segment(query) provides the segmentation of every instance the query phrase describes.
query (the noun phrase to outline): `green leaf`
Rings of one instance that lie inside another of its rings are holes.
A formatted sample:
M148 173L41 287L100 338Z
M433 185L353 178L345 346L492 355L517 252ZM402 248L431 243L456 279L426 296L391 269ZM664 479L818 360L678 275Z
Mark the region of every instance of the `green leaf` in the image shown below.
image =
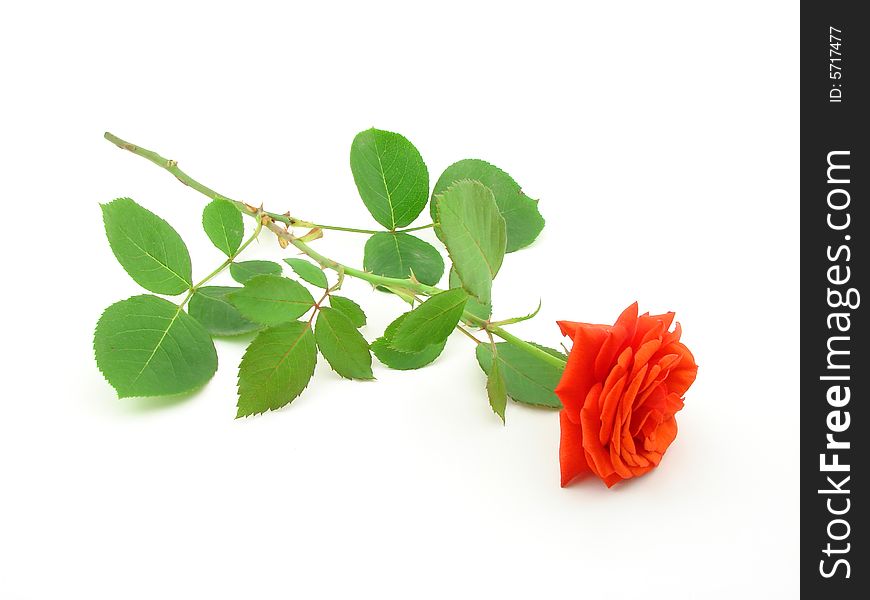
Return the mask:
M140 295L115 303L106 309L99 320L94 335L94 348L97 365L107 380L116 390L120 398L179 394L201 387L212 377L217 368L217 355L212 341L203 326L173 303L151 295Z
M545 222L538 209L538 201L530 198L523 193L520 187L511 176L497 167L485 161L476 159L466 159L449 166L438 179L432 193L433 201L430 207L433 221L437 222L436 209L434 199L436 195L440 195L456 182L468 179L480 181L492 191L500 212L506 223L506 252L512 252L531 244L543 229Z
M288 278L274 275L259 275L248 280L243 289L228 296L230 300L243 316L252 321L266 325L274 325L295 320L309 310L314 304L314 300L309 291L299 283Z
M247 348L239 367L237 417L249 416L280 408L299 396L307 386L313 374L316 363L317 354L314 336L308 323L297 321L291 321L260 332Z
M428 243L414 236L404 233L381 232L372 235L366 243L364 255L364 269L377 275L403 279L409 278L412 274L422 283L435 286L440 280L444 271L444 261L438 250Z
M487 393L491 408L501 419L504 424L505 421L505 411L507 400L506 384L504 378L501 373L500 362L498 361L492 365L488 374L486 387ZM486 344L480 344L477 346L483 346Z
M499 270L504 257L506 240L505 223L498 210L492 192L480 182L467 180L456 183L436 199L441 235L462 285L468 293L484 304L490 303L492 280Z
M191 262L187 247L179 235L167 222L128 198L120 198L101 206L107 237L114 255L133 280L147 290L160 294L177 295L191 288Z
M199 288L191 298L188 305L188 313L193 317L213 336L233 336L247 333L258 330L261 326L246 319L229 300L228 296L243 289L238 287L208 286Z
M408 352L419 352L432 344L440 344L446 340L458 323L463 313L467 298L463 289L455 289L440 293L430 298L408 313L406 318L398 327L394 335L390 340L391 347L396 350Z
M365 313L357 303L345 297L330 295L329 302L331 307L344 313L349 319L355 327L359 328L365 326L367 321Z
M329 287L327 278L325 274L321 269L310 262L300 258L286 258L284 260L301 279L319 288L326 289Z
M563 406L554 391L562 376L562 370L536 358L519 348L504 342L496 344L499 362L505 381L508 395L515 401L527 404L559 409ZM477 360L483 371L489 375L492 365L492 355L490 347L485 344L479 344L476 350ZM534 344L552 355L565 359L564 355L553 349Z
M234 263L230 264L230 273L232 278L239 283L244 284L249 280L254 277L267 274L274 275L280 275L282 271L281 265L270 261L260 260L253 260Z
M322 307L317 317L315 329L315 337L317 345L324 357L336 373L345 378L367 380L374 379L371 367L371 355L369 349L369 345L347 316L339 310L328 307Z
M446 344L446 339L440 343L430 345L418 352L404 352L396 350L391 347L391 340L400 325L410 313L403 313L386 328L383 336L375 340L371 345L371 349L380 362L393 369L402 370L410 370L422 368L436 360L443 350Z
M400 134L374 129L369 129L358 134L353 141L350 156L350 165L357 188L364 203L376 221L390 230L409 225L421 213L428 199L429 185L428 171L419 152L412 143Z
M477 317L484 320L488 320L492 314L492 308L491 303L484 304L471 297L469 297L465 310ZM451 267L449 274L449 286L451 289L463 287L456 272L455 269Z
M239 210L232 204L225 200L215 199L206 206L203 211L202 222L203 227L208 237L216 247L229 257L233 256L240 246L243 238L244 232L243 218Z

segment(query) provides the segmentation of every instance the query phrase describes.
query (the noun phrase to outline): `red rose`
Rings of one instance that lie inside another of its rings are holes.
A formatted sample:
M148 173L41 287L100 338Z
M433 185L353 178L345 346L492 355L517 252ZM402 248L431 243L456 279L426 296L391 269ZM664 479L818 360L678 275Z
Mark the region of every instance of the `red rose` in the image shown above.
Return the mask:
M679 323L669 332L675 313L638 316L638 306L635 302L621 314L613 326L562 321L558 322L563 334L571 337L573 344L564 373L555 391L565 406L560 414L561 432L560 455L562 487L589 471L610 487L620 481L645 474L656 467L678 432L674 414L683 407L683 395L695 380L697 369L693 356L686 346L680 342L681 330Z

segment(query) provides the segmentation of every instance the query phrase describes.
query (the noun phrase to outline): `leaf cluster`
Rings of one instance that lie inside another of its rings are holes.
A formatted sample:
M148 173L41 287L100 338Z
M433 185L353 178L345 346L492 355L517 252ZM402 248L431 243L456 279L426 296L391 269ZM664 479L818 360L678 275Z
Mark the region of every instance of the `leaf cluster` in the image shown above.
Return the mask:
M148 292L110 305L99 319L93 338L98 368L121 397L187 393L207 383L219 365L213 339L228 336L253 336L239 365L237 416L247 416L286 406L308 387L320 355L340 378L373 380L372 353L383 365L400 370L420 369L439 358L452 332L464 325L482 327L491 320L493 281L501 269L506 254L532 244L545 225L536 201L526 196L510 175L488 162L471 158L449 165L430 190L429 171L419 151L407 138L393 132L371 129L358 134L351 145L350 168L362 202L383 231L371 233L364 246L364 271L380 278L379 289L397 294L413 306L398 317L370 344L360 330L368 323L363 309L353 300L337 294L344 274L332 283L321 264L299 257L286 258L282 263L263 260L239 260L239 256L260 231L259 225L247 242L240 204L216 198L202 212L202 227L207 237L226 260L208 276L196 284L187 245L167 222L127 197L101 206L110 248L125 271ZM555 408L560 406L553 392L562 370L508 343L478 343L475 357L487 377L486 389L492 409L504 420L507 397L526 404ZM435 287L443 278L446 266L441 252L430 242L406 230L428 206L436 236L450 260L447 291ZM225 268L236 285L206 285Z

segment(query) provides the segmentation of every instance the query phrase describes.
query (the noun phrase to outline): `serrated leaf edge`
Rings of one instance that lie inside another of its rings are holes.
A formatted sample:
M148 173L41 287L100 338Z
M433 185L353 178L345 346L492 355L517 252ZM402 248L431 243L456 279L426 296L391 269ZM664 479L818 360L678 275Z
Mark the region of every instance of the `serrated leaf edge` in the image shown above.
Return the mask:
M240 414L237 399L237 412L236 419L252 417L282 409L289 405L305 391L311 383L316 367L317 362L316 341L315 342L315 360L311 375L298 393L283 404L275 408L268 407L264 410L244 414ZM312 330L310 322L306 322L305 326L293 346L300 341L307 331ZM241 360L240 362L237 378L237 390L239 397L241 393L240 389L241 379ZM249 344L242 358L242 362L249 351L251 345ZM292 349L292 346L282 358L282 362L287 357ZM258 332L258 336L268 330L268 328Z
M369 377L349 377L340 372L333 364L329 357L322 351L317 335L320 328L321 319L324 318L324 323L329 329L335 339L339 341L339 345L344 346L341 343L342 338L336 334L328 320L328 317L323 318L330 313L324 313L324 309L334 311L334 313L347 320L350 325L352 330L364 341L369 354L369 358L371 359L371 346L345 314L339 310L331 307L325 307L319 311L314 328L315 341L318 349L333 371L343 378L352 380L369 381L375 379L371 366L371 360L368 365L360 365L367 368L371 376Z

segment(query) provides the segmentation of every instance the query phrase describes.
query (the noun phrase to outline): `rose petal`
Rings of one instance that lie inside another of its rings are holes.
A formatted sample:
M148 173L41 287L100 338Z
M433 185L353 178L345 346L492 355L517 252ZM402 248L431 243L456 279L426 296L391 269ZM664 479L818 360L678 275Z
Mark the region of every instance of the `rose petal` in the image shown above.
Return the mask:
M615 326L623 326L629 334L630 337L633 337L636 329L638 318L638 302L636 301L624 310L617 319Z
M649 461L637 452L635 442L627 428L623 430L622 446L623 448L622 455L624 460L629 466L644 467L649 465Z
M641 345L635 353L634 360L630 376L632 378L644 367L648 364L649 360L654 356L661 346L661 340L651 340Z
M595 377L600 380L606 377L614 360L630 343L636 330L637 318L637 301L623 311L612 328L609 328L607 337L601 347L595 360Z
M630 426L630 431L632 436L637 436L645 424L655 406L663 403L667 394L662 386L656 386L648 391L640 402L635 405Z
M623 461L629 469L640 466L637 461L638 455L624 451L620 453L620 455Z
M684 403L681 397L674 393L669 393L665 399L664 405L662 409L665 414L672 415L680 411L684 407Z
M565 410L561 410L560 415L561 438L559 451L561 472L561 486L564 487L571 483L577 477L590 471L582 444L582 430L579 424L575 424L568 417Z
M661 460L663 455L658 452L653 452L645 451L641 453L650 463L653 467L658 465Z
M626 380L624 375L613 382L608 378L599 400L600 406L600 424L599 439L602 444L606 444L610 438L613 431L615 417L623 390L626 384ZM616 368L611 374L613 375L618 373Z
M617 483L618 483L624 479L617 474L613 473L602 478L607 487L610 488Z
M660 365L650 363L651 367L645 378L641 388L641 394L645 398L651 388L661 384L664 378L659 379L662 370ZM640 398L636 404L640 403L641 399Z
M619 418L620 429L624 428L628 430L627 424L631 419L634 411L633 408L635 399L645 377L649 365L644 365L644 367L635 375L622 395L620 399Z
M681 337L682 331L681 325L677 321L674 331L664 333L662 339L663 347L668 345L679 341Z
M645 474L652 470L656 466L648 462L647 465L639 467L631 467L630 469L634 477L637 477Z
M696 378L698 368L695 362L694 357L687 347L681 343L676 343L668 346L668 352L677 352L681 359L669 372L666 382L669 391L681 396L685 394Z
M623 461L615 447L611 445L609 451L610 458L616 472L618 474L623 478L629 478L633 476L628 466Z
M601 390L601 384L597 384L591 391L583 408L580 413L580 421L583 431L583 446L592 459L590 467L594 465L594 471L603 479L614 472L613 466L610 461L609 452L599 440L598 432L600 427L600 420L598 412L595 408L597 404L597 400Z
M662 371L667 371L678 364L681 359L681 355L677 353L673 353L671 354L665 354L660 358L658 363L661 367Z
M615 326L607 332L607 336L602 345L595 359L594 368L595 377L599 380L605 379L613 366L615 360L625 349L629 348L629 335L627 330L622 326Z
M639 413L647 404L651 397L661 395L663 396L667 394L667 390L663 384L663 377L655 381L639 393L634 402L633 410L633 414ZM647 379L649 379L649 375L647 375Z
M657 315L649 315L654 319L659 320L664 323L665 330L669 329L674 320L675 316L675 312L669 312Z
M573 340L576 335L576 331L581 327L606 331L610 329L611 325L584 323L586 322L560 321L556 321L563 335L569 337Z
M566 366L559 383L555 389L555 393L560 399L571 420L576 423L580 422L579 414L583 401L592 387L596 382L593 371L594 359L607 334L604 330L584 324L577 324L573 346L568 358Z
M676 437L677 433L677 425L676 420L672 415L661 423L655 430L653 434L649 439L650 445L648 449L651 451L663 454Z
M638 318L637 330L634 339L633 345L640 345L653 339L660 339L670 326L676 313L671 312L661 315L649 315L649 313L642 315Z
M580 324L576 322L566 321L557 321L557 325L558 325L563 336L566 336L572 339L575 337L577 328Z

